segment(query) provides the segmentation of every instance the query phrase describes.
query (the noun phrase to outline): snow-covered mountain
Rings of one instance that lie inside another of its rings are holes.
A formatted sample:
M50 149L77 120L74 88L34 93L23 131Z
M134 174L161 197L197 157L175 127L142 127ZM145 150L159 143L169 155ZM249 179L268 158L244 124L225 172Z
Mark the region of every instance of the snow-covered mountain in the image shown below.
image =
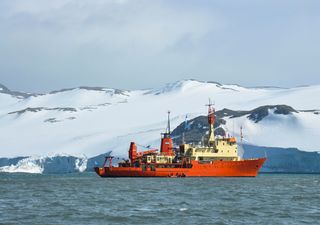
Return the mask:
M206 115L206 104L209 98L214 99L217 110L225 108L240 114L223 116L226 123L220 126L231 134L239 135L239 127L243 126L246 140L248 144L275 147L295 147L308 151L319 151L320 147L318 140L320 136L320 103L317 99L320 94L320 86L310 86L291 88L263 87L247 88L236 85L224 85L212 82L202 82L194 80L185 80L165 85L160 88L130 91L99 87L83 87L66 89L43 94L36 94L13 91L0 84L0 157L9 157L26 156L39 157L58 154L66 154L80 157L84 155L90 157L110 151L122 157L127 155L128 146L130 141L134 140L141 145L151 145L155 147L159 145L159 134L165 130L167 109L172 112L172 127L176 127L185 120L186 114L190 120L200 115ZM257 119L251 110L267 105L271 106L280 105L291 106L293 111L287 114L279 113L276 108L267 107L266 111L259 112Z

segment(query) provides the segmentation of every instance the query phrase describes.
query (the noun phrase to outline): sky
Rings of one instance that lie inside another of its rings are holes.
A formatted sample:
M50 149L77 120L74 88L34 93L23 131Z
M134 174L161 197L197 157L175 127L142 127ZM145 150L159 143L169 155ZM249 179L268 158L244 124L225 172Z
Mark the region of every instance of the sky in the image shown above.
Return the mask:
M69 87L86 86L99 86L126 89L142 89L161 86L166 83L184 79L194 79L206 81L214 81L226 84L237 84L249 87L256 86L269 86L292 87L302 85L320 84L320 1L316 0L194 0L43 0L0 0L0 82L14 90L34 92L45 92Z

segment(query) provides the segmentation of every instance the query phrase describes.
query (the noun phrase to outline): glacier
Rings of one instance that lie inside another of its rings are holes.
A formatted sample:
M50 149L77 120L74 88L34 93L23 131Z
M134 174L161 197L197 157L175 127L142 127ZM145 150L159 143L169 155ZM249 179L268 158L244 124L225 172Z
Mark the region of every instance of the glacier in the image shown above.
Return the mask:
M22 157L12 158L0 158L0 172L11 173L25 173L48 174L55 174L76 173L80 172L93 171L94 166L98 165L102 165L106 156L110 155L110 151L106 153L90 158L85 157L87 156L74 156L67 154L58 154L43 156ZM117 162L117 160L114 161Z

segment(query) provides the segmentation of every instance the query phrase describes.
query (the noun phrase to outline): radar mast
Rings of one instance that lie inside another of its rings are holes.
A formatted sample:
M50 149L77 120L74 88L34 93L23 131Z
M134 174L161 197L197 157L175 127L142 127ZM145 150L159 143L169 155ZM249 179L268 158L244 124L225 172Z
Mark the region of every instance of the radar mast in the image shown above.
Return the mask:
M211 99L209 99L208 110L208 117L209 131L208 142L208 146L211 147L215 146L215 139L214 130L215 116L215 110L212 103L211 104Z

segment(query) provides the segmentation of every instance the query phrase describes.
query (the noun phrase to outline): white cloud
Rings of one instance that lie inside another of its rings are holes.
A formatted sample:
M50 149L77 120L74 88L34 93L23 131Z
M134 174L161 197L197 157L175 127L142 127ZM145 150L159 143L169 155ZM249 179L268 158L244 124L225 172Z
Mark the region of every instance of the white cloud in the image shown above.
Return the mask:
M14 0L10 2L10 8L4 22L7 29L11 30L13 35L18 35L22 38L33 38L37 41L40 39L54 39L53 42L57 41L64 42L75 45L96 42L114 49L123 51L131 47L145 49L149 51L161 51L166 47L172 45L186 35L190 36L194 40L198 40L219 25L217 18L211 13L196 10L171 8L170 4L166 4L161 1L119 1L114 0L100 1L80 1L74 0L64 1L60 0L56 1L16 1Z
M319 77L320 70L316 63L320 50L317 41L320 37L319 27L320 21L318 14L319 2L311 0L307 3L293 0L288 2L273 0L261 3L260 1L227 1L183 0L23 0L0 0L0 81L20 90L30 85L29 90L34 89L43 90L61 88L66 86L89 85L104 85L122 88L142 88L154 86L159 82L163 83L184 78L190 78L248 85L274 85L287 86L305 84L305 76L309 76L313 82L320 82ZM293 75L300 78L291 79ZM16 80L24 81L17 84Z

